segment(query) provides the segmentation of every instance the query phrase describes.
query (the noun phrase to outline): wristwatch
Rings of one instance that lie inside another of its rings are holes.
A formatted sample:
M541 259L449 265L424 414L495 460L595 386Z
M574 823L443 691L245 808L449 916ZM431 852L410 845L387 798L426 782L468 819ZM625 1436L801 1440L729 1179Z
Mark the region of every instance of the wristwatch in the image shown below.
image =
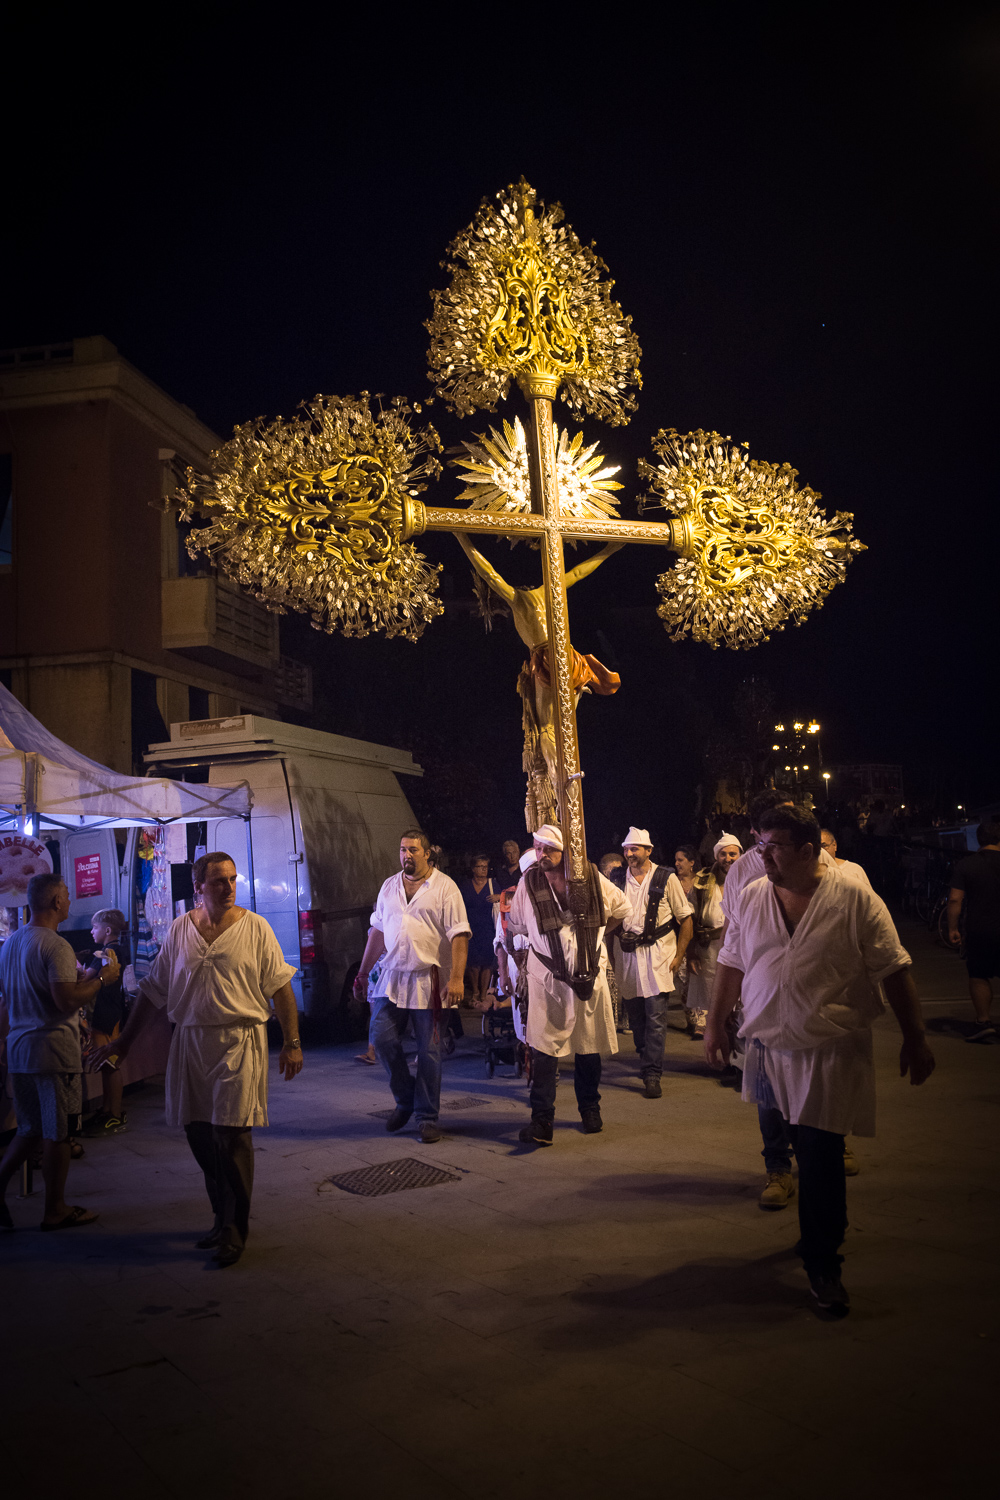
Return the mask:
M289 1039L284 1042L285 1049L297 1049L301 1050L301 1045L300 1038L296 1037L293 1039Z

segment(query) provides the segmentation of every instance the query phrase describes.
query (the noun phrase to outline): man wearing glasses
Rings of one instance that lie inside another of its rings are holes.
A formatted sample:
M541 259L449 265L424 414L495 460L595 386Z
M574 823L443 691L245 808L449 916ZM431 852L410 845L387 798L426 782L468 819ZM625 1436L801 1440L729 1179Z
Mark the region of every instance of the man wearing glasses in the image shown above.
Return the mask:
M714 1067L724 1066L730 1051L725 1022L742 994L744 1018L740 1033L747 1045L743 1098L779 1112L786 1122L799 1165L799 1251L819 1308L830 1316L846 1316L850 1301L841 1280L839 1248L847 1226L844 1136L875 1134L875 1085L871 1024L883 1011L880 984L903 1032L899 1074L921 1085L934 1070L907 955L882 900L868 886L842 875L835 865L821 863L821 830L811 813L781 805L761 816L759 850L766 874L745 887L738 906L729 916L705 1038L706 1056Z

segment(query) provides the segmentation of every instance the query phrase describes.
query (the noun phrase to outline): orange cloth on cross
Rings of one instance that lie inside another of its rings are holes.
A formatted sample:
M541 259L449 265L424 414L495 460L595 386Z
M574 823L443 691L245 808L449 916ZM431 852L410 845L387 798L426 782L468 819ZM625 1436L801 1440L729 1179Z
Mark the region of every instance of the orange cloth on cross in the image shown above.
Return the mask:
M610 671L593 655L580 653L571 647L573 685L577 693L587 687L601 696L608 696L617 692L620 686L620 675ZM540 678L545 685L551 686L547 655L547 643L543 642L531 649L529 671Z

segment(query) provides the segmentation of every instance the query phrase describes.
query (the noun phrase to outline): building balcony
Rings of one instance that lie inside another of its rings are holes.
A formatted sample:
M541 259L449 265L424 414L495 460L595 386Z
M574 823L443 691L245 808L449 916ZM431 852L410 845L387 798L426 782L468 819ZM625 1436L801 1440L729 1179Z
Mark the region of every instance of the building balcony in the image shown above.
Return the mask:
M236 585L224 577L205 576L164 579L161 584L162 618L162 644L165 649L231 672L246 672L248 667L276 670L280 662L278 617L255 602Z

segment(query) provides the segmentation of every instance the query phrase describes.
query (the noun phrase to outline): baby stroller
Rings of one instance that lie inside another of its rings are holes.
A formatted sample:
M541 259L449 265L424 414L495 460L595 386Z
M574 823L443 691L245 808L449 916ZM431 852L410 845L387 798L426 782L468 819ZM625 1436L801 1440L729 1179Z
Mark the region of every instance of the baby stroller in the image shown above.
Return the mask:
M514 1028L512 1007L507 1005L499 1009L493 1008L483 1014L483 1033L485 1040L485 1060L487 1076L492 1078L497 1066L513 1066L514 1076L520 1078L525 1070L527 1049L518 1039Z

